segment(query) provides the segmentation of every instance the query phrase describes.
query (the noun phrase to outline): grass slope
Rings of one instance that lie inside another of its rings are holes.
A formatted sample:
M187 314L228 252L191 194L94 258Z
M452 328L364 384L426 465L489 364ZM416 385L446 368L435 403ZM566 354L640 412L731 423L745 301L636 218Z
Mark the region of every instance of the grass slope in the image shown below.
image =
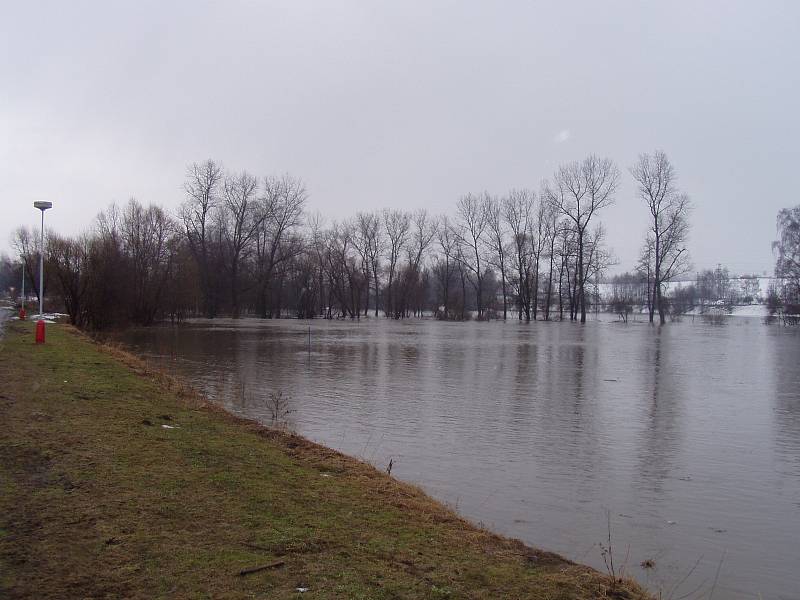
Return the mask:
M398 482L364 464L296 436L275 432L233 417L208 406L181 384L151 371L140 360L97 345L68 326L49 325L47 345L34 346L32 324L11 323L0 346L0 598L296 598L298 586L310 588L302 598L643 598L642 592L629 582L615 584L593 570L478 529L412 486ZM278 565L244 576L240 570L273 563Z

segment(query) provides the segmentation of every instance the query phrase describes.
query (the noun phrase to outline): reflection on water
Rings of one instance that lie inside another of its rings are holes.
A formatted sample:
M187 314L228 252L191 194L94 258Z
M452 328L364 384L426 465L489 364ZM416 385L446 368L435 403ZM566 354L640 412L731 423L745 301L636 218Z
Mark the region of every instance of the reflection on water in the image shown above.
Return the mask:
M707 593L724 553L716 598L797 598L800 584L800 382L800 331L762 325L755 319L727 319L726 325L684 322L658 329L642 323L444 323L424 321L311 322L300 321L202 321L183 327L128 331L121 338L140 352L168 360L175 370L194 379L209 395L233 411L269 422L268 395L279 390L292 396L292 426L306 436L383 467L393 458L393 474L422 486L469 517L504 533L603 569L598 543L606 538L606 511L610 512L617 556L629 549L628 569L652 586L670 588L698 564L675 598L699 588ZM645 559L655 559L656 568L646 571L637 566Z

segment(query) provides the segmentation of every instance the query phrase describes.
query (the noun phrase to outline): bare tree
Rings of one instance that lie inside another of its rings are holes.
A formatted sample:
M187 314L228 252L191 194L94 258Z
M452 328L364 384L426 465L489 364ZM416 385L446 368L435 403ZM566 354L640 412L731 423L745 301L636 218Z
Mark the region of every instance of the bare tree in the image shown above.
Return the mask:
M37 272L39 261L39 237L32 229L25 227L18 227L12 235L11 244L16 254L20 256L25 266L26 282L35 293L38 301L39 299L39 285L38 278L33 275Z
M587 250L586 263L586 280L592 285L593 302L595 311L598 311L600 302L599 283L600 279L609 267L615 264L615 259L605 246L605 230L602 224L598 224L587 236L585 242L585 246Z
M545 194L548 202L558 211L574 224L577 241L577 264L575 274L576 301L582 324L586 319L585 292L586 270L585 237L593 216L600 210L612 204L619 181L619 171L611 159L591 155L580 162L574 162L560 166L554 175L554 185L545 184Z
M553 278L557 251L556 246L558 238L559 222L561 215L555 210L551 204L542 203L546 208L546 225L547 237L549 244L547 255L549 264L548 269L548 280L545 294L544 319L549 321L553 294Z
M175 224L162 208L155 205L145 207L135 200L131 198L122 212L119 231L124 251L129 263L130 291L132 297L131 310L131 317L134 322L145 325L151 324L155 319L166 283L172 256L170 250L169 241L175 233Z
M422 271L424 257L436 234L435 224L425 209L414 212L411 216L410 233L408 242L406 246L407 264L404 274L400 299L400 305L395 312L402 316L408 316L410 299L424 295L422 285L425 280ZM418 307L414 307L415 312Z
M56 283L57 293L61 298L69 316L71 324L81 327L86 325L86 307L84 303L87 293L89 279L88 274L88 253L87 249L89 242L88 236L83 236L73 239L66 238L51 233L48 237L47 260L48 271L53 272Z
M534 208L535 196L534 191L524 190L512 190L507 197L503 199L503 217L510 230L511 244L510 260L513 264L514 274L511 281L516 293L520 320L524 316L529 322L531 315L531 279L532 249L530 237L531 223Z
M471 275L470 280L475 290L478 318L482 318L484 309L483 298L485 259L484 254L485 250L487 221L484 199L480 196L469 194L458 199L457 207L457 221L454 231L460 247L459 258L463 265ZM489 195L485 192L484 197Z
M20 261L15 256L14 258L4 253L0 257L0 291L8 291L9 297L15 306L19 300L21 289L20 284L22 273L22 269Z
M325 286L326 271L325 267L326 239L326 233L324 229L324 219L320 213L316 212L311 214L308 220L308 227L311 231L310 238L314 265L315 263L319 303L318 314L327 319L332 318L329 285Z
M532 316L535 321L537 319L539 302L538 303L539 294L540 262L544 251L548 244L548 222L549 218L548 213L553 211L552 207L545 203L540 203L534 217L533 222L529 222L529 235L532 258L532 272L533 278L530 291L530 303L532 310Z
M420 269L426 251L436 236L436 230L435 223L425 209L415 211L411 217L411 239L407 248L409 264L417 271Z
M307 197L305 186L301 181L288 175L278 177L264 177L264 194L261 200L259 224L255 233L256 266L258 281L258 295L257 302L262 317L266 317L273 312L269 306L268 296L275 272L283 263L292 259L302 251L302 246L291 233L301 224L304 207Z
M438 256L434 264L433 271L440 290L440 296L437 300L436 313L438 318L448 320L452 318L451 307L451 284L457 270L457 258L458 244L447 216L440 216L436 223L436 239L439 249Z
M393 315L396 302L396 279L399 260L408 240L411 224L410 216L407 212L387 209L382 212L384 227L387 235L388 245L387 285L384 296L384 309L387 316Z
M123 245L120 232L121 224L121 210L114 203L97 216L89 250L89 280L87 298L88 309L87 325L95 330L127 322L132 312L127 305L131 296L130 289L129 265Z
M170 258L166 277L167 281L162 304L162 314L169 317L171 323L181 322L197 305L197 299L204 297L199 286L200 279L196 260L185 237L177 233L181 225L175 224L176 233L168 240L168 251Z
M505 201L488 195L484 196L484 210L486 215L488 234L488 244L491 250L490 263L499 270L501 279L501 289L503 301L503 319L507 320L508 304L507 300L508 264L509 254L513 246L509 246L505 226L507 222L504 216Z
M636 266L636 271L646 282L647 291L646 298L646 304L649 315L653 316L654 312L653 281L654 249L650 236L646 236L640 251Z
M201 291L203 298L203 310L206 316L213 318L218 312L218 289L219 285L217 273L219 264L215 264L218 259L219 248L214 249L212 232L213 214L219 204L220 187L223 177L222 166L210 159L202 163L193 163L188 167L184 187L187 197L180 209L180 215L190 250L197 264Z
M351 223L334 223L332 227L325 235L326 247L324 252L325 266L328 276L331 300L336 302L341 315L355 319L360 317L362 299L366 291L366 279L362 270L357 263L357 259L353 246L353 232Z
M627 323L630 314L634 313L634 308L645 306L649 287L646 279L638 272L628 272L613 276L611 282L611 292L610 296L607 300L610 310L617 314L622 321Z
M374 289L375 302L374 313L378 317L380 281L379 275L380 267L380 259L383 249L383 242L380 213L366 213L360 212L356 216L355 238L354 242L363 260L367 279L367 288L371 279ZM369 306L369 301L368 296L365 305L365 316Z
M575 292L573 283L576 277L575 273L577 269L572 265L577 265L577 244L574 226L569 220L564 219L559 222L556 232L557 245L557 253L559 265L558 282L558 295L559 321L564 319L564 295L565 289L569 301L570 319L574 320L576 312Z
M688 217L691 207L688 196L677 188L677 178L674 168L664 152L656 151L653 155L645 154L640 155L639 160L630 170L638 185L638 195L648 206L651 221L645 244L653 250L648 253L653 261L652 270L652 300L649 313L650 323L654 321L654 311L658 311L661 325L666 322L663 295L664 284L677 275L687 272L689 268L688 255L685 245L688 237L689 229Z
M241 270L243 262L251 248L251 244L256 237L266 215L257 202L258 180L244 170L238 174L229 174L224 179L223 185L222 214L231 284L232 316L238 319L240 312Z
M461 289L459 308L459 320L463 321L466 320L467 294L467 284L470 280L470 275L466 263L466 259L463 254L464 246L459 242L456 243L456 267Z

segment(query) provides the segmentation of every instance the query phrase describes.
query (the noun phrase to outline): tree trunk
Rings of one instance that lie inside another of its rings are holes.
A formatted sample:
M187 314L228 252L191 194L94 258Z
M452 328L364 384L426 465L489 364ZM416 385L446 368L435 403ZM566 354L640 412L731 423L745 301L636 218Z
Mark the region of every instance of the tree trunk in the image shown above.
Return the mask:
M579 230L578 245L579 254L577 276L578 274L578 302L580 307L581 319L580 318L581 323L586 323L585 294L585 282L584 259L583 230Z
M507 298L506 283L505 272L504 269L501 275L502 281L503 307L503 316L504 322L507 318Z
M234 261L232 266L231 273L232 278L231 289L233 311L232 315L234 319L239 319L239 306L238 283L238 262Z
M373 262L373 276L375 292L375 305L374 316L377 317L379 316L379 280L377 274L377 270Z

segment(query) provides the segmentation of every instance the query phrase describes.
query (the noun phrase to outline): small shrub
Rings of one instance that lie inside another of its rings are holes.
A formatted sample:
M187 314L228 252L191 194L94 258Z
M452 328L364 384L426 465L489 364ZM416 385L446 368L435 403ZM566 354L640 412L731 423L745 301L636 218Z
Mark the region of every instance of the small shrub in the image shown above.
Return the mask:
M295 411L290 408L291 402L291 396L285 394L281 391L270 393L267 403L267 408L269 409L271 418L271 425L277 427L286 427L288 424L288 416Z

